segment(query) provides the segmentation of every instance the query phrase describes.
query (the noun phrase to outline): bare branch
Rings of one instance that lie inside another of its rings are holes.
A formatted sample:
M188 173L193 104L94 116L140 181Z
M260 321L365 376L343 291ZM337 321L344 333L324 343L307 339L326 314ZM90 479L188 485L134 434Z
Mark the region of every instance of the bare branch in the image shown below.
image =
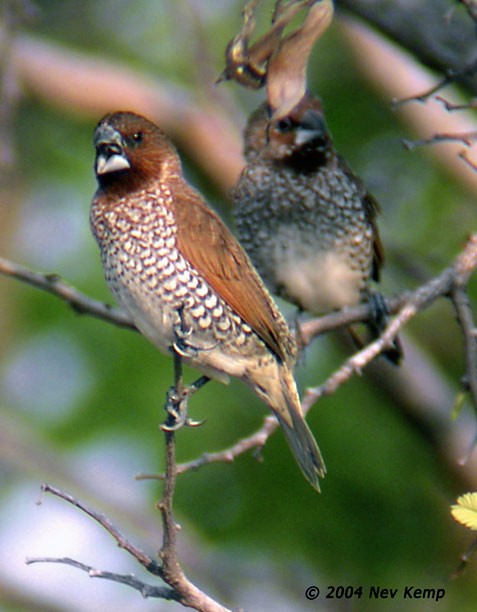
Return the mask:
M389 43L361 25L354 22L343 22L342 29L348 42L352 46L353 52L359 59L360 68L366 76L388 99L400 99L419 91L425 91L435 86L435 79L409 56L405 55ZM409 104L399 108L399 115L418 138L427 138L438 130L444 133L465 133L475 131L475 118L470 112L450 113L446 111L442 104L430 99L426 104ZM445 171L474 194L477 187L477 174L457 157L463 146L458 143L448 143L447 146L428 147L427 152L435 158ZM468 101L459 99L454 90L448 97L456 103ZM396 3L387 1L386 18L390 18L388 14ZM420 10L421 0L413 0L413 9ZM404 4L410 4L402 2L402 9L409 22L409 8L404 10ZM469 156L475 163L475 147ZM428 11L435 0L431 2L426 1ZM375 8L375 2L367 2L369 6ZM413 11L413 21L418 19ZM475 80L477 84L477 74Z
M452 75L452 80L464 85L470 92L477 93L477 75L471 70L473 60L477 54L477 46L475 32L475 23L462 11L455 11L450 20L448 16L451 3L447 0L335 0L338 10L344 8L354 15L358 16L409 51L422 63L443 74Z
M313 340L317 337L327 332L336 330L357 323L368 321L372 316L369 305L367 304L360 304L352 307L346 307L341 310L302 322L299 327L300 341L301 345L305 347ZM396 314L404 304L405 304L411 299L412 293L406 291L399 295L392 298L385 298L386 311L390 314Z
M320 386L307 389L302 402L303 408L308 409L322 397L332 394L354 374L360 374L365 366L384 350L390 346L393 340L406 323L418 313L438 298L450 294L455 286L459 287L466 283L477 266L477 234L473 234L470 238L463 250L457 257L452 265L447 268L438 276L414 291L395 317L388 325L379 338L351 357Z
M77 313L90 315L118 326L136 330L134 325L128 315L122 310L92 299L66 283L56 274L39 274L7 259L0 257L0 274L12 277L38 288L48 292L68 303Z
M146 597L157 597L178 602L185 606L204 612L231 612L211 598L192 583L186 577L177 558L176 545L176 538L179 527L174 520L173 511L173 501L176 483L177 469L175 454L175 430L164 427L166 445L166 473L162 497L158 507L161 513L163 529L163 540L160 552L161 564L159 564L146 553L129 542L104 514L98 512L87 506L71 495L47 484L42 485L42 492L51 493L73 505L90 516L106 530L116 541L119 547L124 549L131 555L150 573L161 578L171 588L151 586L137 579L132 575L123 575L96 569L70 558L52 558L46 557L30 559L26 563L37 563L41 562L62 563L76 567L86 572L92 577L98 577L125 584L139 591ZM170 396L168 401L178 401L177 413L180 409L185 390L182 379L182 367L180 355L174 353L176 393Z
M468 294L465 285L461 286L456 283L452 291L451 296L456 312L458 322L462 330L464 345L466 369L465 386L469 391L474 406L474 410L477 412L477 333Z
M307 389L302 400L302 408L305 415L321 397L332 394L355 374L361 374L362 370L376 357L391 345L393 340L408 321L439 298L451 294L455 287L462 287L466 285L472 273L477 267L477 233L470 237L462 252L456 258L453 264L447 268L439 275L412 292L408 292L387 302L390 313L397 313L379 338L351 357L320 386ZM250 436L242 439L228 449L214 453L205 453L196 459L177 466L177 473L181 474L192 470L196 470L208 464L220 462L231 463L238 456L255 448L262 448L278 426L274 417L268 415L260 429ZM300 330L304 345L308 344L321 333L365 320L370 316L368 305L361 305L306 322L301 325ZM471 317L466 324L467 341L470 345L467 351L469 363L467 368L473 368L477 358L474 347L477 341ZM152 475L144 474L137 477L141 479L152 478L163 479L165 475ZM470 317L467 310L465 316Z
M472 543L466 551L461 555L460 560L460 564L456 569L451 576L452 579L455 579L461 576L467 567L468 563L477 552L477 538L475 538Z
M477 140L477 130L476 132L436 134L429 138L414 141L406 139L402 139L402 143L405 148L409 150L412 150L418 147L444 142L459 142L468 147L472 146L473 142Z
M449 85L453 83L453 82L456 77L450 73L436 84L422 92L418 94L416 94L399 99L394 99L392 102L392 109L395 110L407 104L415 102L422 103L426 102L430 98L436 93ZM436 95L436 100L438 97Z
M125 575L96 569L73 559L66 557L61 558L44 557L26 558L26 565L37 563L53 563L69 565L85 572L92 578L101 578L127 585L139 591L144 598L158 598L177 601L177 594L174 589L147 584L137 578L132 574Z
M49 485L45 483L41 488L42 493L50 493L76 507L88 515L105 529L116 541L119 547L125 550L139 562L149 572L157 576L162 576L161 566L146 553L129 542L105 515L96 511L80 501L73 496L55 487Z
M445 77L436 84L421 93L393 101L393 108L395 109L406 104L413 102L423 103L433 96L434 94L464 77L470 77L475 76L477 69L477 61L475 61L461 70L447 70ZM453 110L457 107L448 103L440 96L435 96L436 99L443 102L447 110ZM462 104L461 108L466 108L466 106Z
M446 110L450 112L462 110L473 109L477 107L477 98L472 99L469 103L459 104L454 103L441 96L435 96L435 100L442 103Z
M278 422L274 416L270 415L264 418L263 425L252 435L240 440L232 446L225 450L213 453L205 453L196 459L188 462L177 465L177 474L182 474L191 471L197 470L206 465L213 463L232 463L235 458L251 450L255 449L259 450L264 447L268 439L278 427ZM162 474L138 474L137 480L148 479L158 479L163 480L166 476Z
M408 302L388 325L379 338L374 341L345 361L345 363L320 386L308 388L302 401L302 407L308 409L324 396L332 395L337 389L351 378L353 374L361 374L364 367L385 350L391 347L393 341L406 323L417 314L419 308L418 301L414 298Z
M455 267L455 276L451 292L451 296L456 312L458 322L462 330L464 343L466 370L466 387L469 389L474 408L477 412L477 332L473 315L467 291L467 285L471 274L474 268L476 256L469 248L466 248L456 262ZM469 241L469 245L475 244L476 239L475 234Z
M437 276L414 291L408 292L386 301L389 312L397 315L378 339L354 355L321 386L308 389L303 400L303 409L305 413L320 397L332 393L355 373L360 373L367 364L388 347L401 328L421 310L440 297L450 295L454 287L462 287L466 283L477 265L477 234L473 234L454 263ZM111 323L125 327L134 328L126 316L120 311L108 307L85 296L57 278L32 272L7 260L0 258L0 273L13 277L47 291L66 301L82 313L93 315ZM215 453L207 453L193 461L177 466L177 474L197 469L210 463L219 462L231 462L238 456L254 448L261 448L277 427L274 417L267 417L262 427L251 436L244 438L228 449ZM368 305L360 305L302 323L300 327L300 334L304 346L308 345L312 340L322 333L354 323L367 320L370 316ZM139 475L139 478L163 478L163 476ZM470 335L466 341L470 342Z
M392 344L394 339L409 320L439 298L450 295L455 287L464 287L477 266L477 234L473 234L462 251L451 265L440 274L417 289L387 302L391 313L397 313L379 338L351 357L320 386L307 389L302 400L302 408L305 415L321 397L333 394L338 388L350 379L353 374L359 374L371 361ZM262 448L278 426L274 417L268 415L260 429L250 436L242 439L228 449L214 453L205 453L195 460L178 465L177 472L179 474L198 469L208 464L220 462L230 463L238 456L255 448ZM301 332L305 345L318 335L323 332L368 319L369 310L366 304L351 308L306 322L301 325ZM137 476L141 479L152 478L164 479L164 475L144 475ZM469 353L469 359L472 365L477 356ZM469 321L467 330L470 335L473 325ZM475 330L472 342L476 343Z

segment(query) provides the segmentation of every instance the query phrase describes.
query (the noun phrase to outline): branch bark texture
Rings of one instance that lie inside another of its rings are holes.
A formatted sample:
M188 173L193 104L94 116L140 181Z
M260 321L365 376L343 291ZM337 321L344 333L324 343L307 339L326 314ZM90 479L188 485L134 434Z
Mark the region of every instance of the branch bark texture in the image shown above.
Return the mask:
M455 2L447 0L335 0L338 8L361 18L416 56L421 62L429 67L445 74L450 70L464 73L456 77L456 81L463 85L473 94L477 95L477 74L475 70L467 74L464 69L473 65L477 59L477 41L475 25L466 11Z

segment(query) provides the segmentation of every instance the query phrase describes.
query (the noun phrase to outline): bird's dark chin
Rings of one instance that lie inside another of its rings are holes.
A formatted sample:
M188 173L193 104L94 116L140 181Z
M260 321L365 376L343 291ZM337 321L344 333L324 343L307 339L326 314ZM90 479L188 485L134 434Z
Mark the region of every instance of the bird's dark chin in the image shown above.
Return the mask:
M303 146L293 152L293 154L288 157L286 161L287 165L293 167L299 172L305 173L310 172L316 172L318 168L326 165L328 161L327 152L325 147L318 147L310 143L309 145Z

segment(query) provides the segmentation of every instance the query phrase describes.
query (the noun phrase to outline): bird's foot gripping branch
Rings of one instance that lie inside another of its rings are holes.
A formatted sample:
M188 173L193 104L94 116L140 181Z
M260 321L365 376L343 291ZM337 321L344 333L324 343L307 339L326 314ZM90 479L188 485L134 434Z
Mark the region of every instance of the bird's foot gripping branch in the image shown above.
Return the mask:
M193 383L187 386L183 384L182 367L182 359L173 346L171 349L174 359L175 384L168 391L166 397L165 409L167 413L167 417L165 421L161 426L162 431L176 431L184 426L196 427L202 425L204 421L198 421L191 419L188 415L188 406L189 398L210 380L207 376L202 376Z

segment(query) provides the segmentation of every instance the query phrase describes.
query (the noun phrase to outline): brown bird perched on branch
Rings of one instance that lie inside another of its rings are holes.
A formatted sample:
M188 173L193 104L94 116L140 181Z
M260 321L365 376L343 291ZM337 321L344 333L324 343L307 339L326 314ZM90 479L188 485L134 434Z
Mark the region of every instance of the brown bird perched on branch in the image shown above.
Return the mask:
M383 251L376 223L379 205L337 153L327 128L321 102L317 97L307 93L289 114L276 120L271 119L273 112L265 102L250 117L244 133L246 166L233 192L238 237L268 288L304 310L317 314L370 300L374 315L369 325L375 337L385 325L386 314L382 298L371 291L370 280L379 280L379 273L383 260ZM392 362L398 362L402 352L397 341L385 354Z
M119 303L129 314L140 331L163 352L175 351L183 360L209 377L226 382L231 375L244 381L275 414L300 467L312 486L319 490L318 477L324 477L325 467L319 449L304 419L292 370L296 357L296 346L285 322L244 251L218 216L183 178L180 160L172 143L158 127L143 117L127 112L118 112L104 117L96 127L94 138L96 153L95 169L98 185L92 204L91 227L100 248L106 281Z

